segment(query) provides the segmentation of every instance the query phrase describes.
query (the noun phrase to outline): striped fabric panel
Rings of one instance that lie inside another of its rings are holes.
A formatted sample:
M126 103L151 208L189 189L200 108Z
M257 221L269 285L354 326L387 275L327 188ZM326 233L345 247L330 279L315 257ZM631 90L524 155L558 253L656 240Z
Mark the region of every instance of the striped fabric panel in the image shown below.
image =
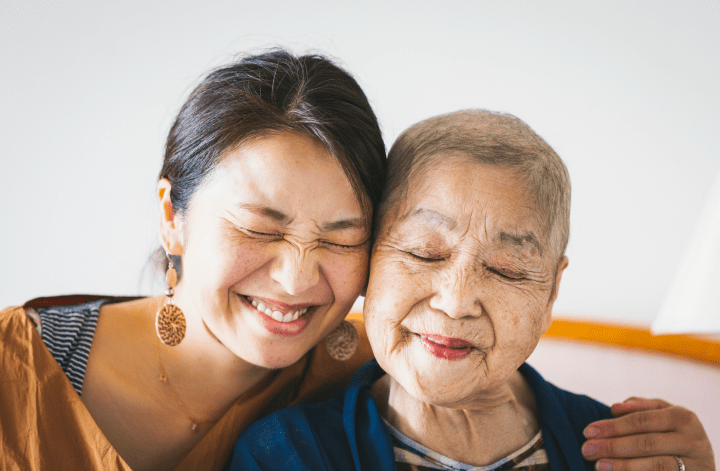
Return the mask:
M92 302L69 306L47 307L37 308L41 323L41 338L63 370L79 395L81 395L86 367L100 308L108 300L100 300Z
M432 471L436 470L453 471L503 471L507 470L520 471L549 471L550 467L548 458L544 448L544 443L541 432L537 433L533 439L520 449L506 457L488 466L474 466L459 462L427 448L408 437L396 429L385 420L392 437L398 471Z

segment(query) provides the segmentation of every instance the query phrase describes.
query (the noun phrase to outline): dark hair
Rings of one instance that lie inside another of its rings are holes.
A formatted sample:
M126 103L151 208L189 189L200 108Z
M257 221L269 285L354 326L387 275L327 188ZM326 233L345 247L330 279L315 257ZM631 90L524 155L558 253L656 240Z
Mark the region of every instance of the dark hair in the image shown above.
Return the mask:
M248 140L277 132L296 132L312 137L322 143L342 167L352 186L369 224L372 220L372 214L380 199L386 170L385 149L377 119L358 83L345 71L323 56L317 55L296 56L282 49L275 49L265 53L243 57L238 61L212 71L193 91L182 107L168 135L163 165L158 178L168 178L171 184L170 198L175 212L185 212L195 192L221 160L226 152L238 147Z
M388 158L388 175L380 208L376 215L376 222L391 208L403 199L412 178L422 173L428 164L435 161L441 156L450 154L467 155L481 163L506 167L514 169L533 191L539 208L547 218L548 237L552 248L559 258L564 255L569 236L570 184L568 172L562 160L552 148L524 122L513 115L485 110L464 110L423 120L412 126L401 134L391 148Z

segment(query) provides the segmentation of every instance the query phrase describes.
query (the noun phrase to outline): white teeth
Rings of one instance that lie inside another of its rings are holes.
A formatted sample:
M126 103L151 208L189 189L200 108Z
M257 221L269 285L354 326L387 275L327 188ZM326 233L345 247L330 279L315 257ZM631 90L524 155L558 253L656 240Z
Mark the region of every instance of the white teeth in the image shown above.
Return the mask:
M263 302L249 296L244 297L259 311L279 322L286 323L294 321L308 312L309 308L307 307L301 310L293 312L292 311L285 314L279 311L273 311L270 307L265 305Z

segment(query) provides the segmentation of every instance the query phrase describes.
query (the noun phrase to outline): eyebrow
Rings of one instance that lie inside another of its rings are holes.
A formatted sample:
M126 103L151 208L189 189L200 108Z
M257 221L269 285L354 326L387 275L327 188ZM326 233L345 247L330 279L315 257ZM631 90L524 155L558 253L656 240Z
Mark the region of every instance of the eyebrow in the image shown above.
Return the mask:
M404 221L408 219L420 219L427 223L431 224L437 227L443 226L451 230L457 225L456 221L448 216L431 209L420 207L415 209L400 218L400 221Z
M267 217L278 223L283 224L288 224L292 219L291 217L279 211L269 207L255 204L243 203L238 203L237 206L241 209L246 210L259 215Z
M327 223L321 226L321 230L324 232L329 232L342 230L347 229L364 229L366 224L364 218L349 218Z
M535 247L540 253L542 256L543 249L536 236L532 233L516 234L512 234L502 231L499 237L501 244L513 246L519 248L526 249L528 248L528 244Z
M271 219L279 224L286 225L292 221L291 217L278 210L266 206L246 203L240 203L236 205L240 208ZM364 219L360 217L343 219L323 224L319 229L323 232L330 232L348 229L364 229L366 224Z

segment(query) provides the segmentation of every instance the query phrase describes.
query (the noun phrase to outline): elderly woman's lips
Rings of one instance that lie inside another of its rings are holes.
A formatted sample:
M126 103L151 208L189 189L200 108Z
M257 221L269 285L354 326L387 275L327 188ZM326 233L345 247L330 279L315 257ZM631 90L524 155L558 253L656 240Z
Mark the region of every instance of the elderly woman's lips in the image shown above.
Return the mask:
M473 347L474 345L467 341L460 339L454 338L450 338L438 335L432 334L428 334L420 333L420 337L428 339L435 343L439 344L446 347L454 348Z
M418 334L420 340L423 345L430 353L438 358L449 360L455 360L463 358L470 354L472 350L472 344L462 339L450 338L437 335Z

